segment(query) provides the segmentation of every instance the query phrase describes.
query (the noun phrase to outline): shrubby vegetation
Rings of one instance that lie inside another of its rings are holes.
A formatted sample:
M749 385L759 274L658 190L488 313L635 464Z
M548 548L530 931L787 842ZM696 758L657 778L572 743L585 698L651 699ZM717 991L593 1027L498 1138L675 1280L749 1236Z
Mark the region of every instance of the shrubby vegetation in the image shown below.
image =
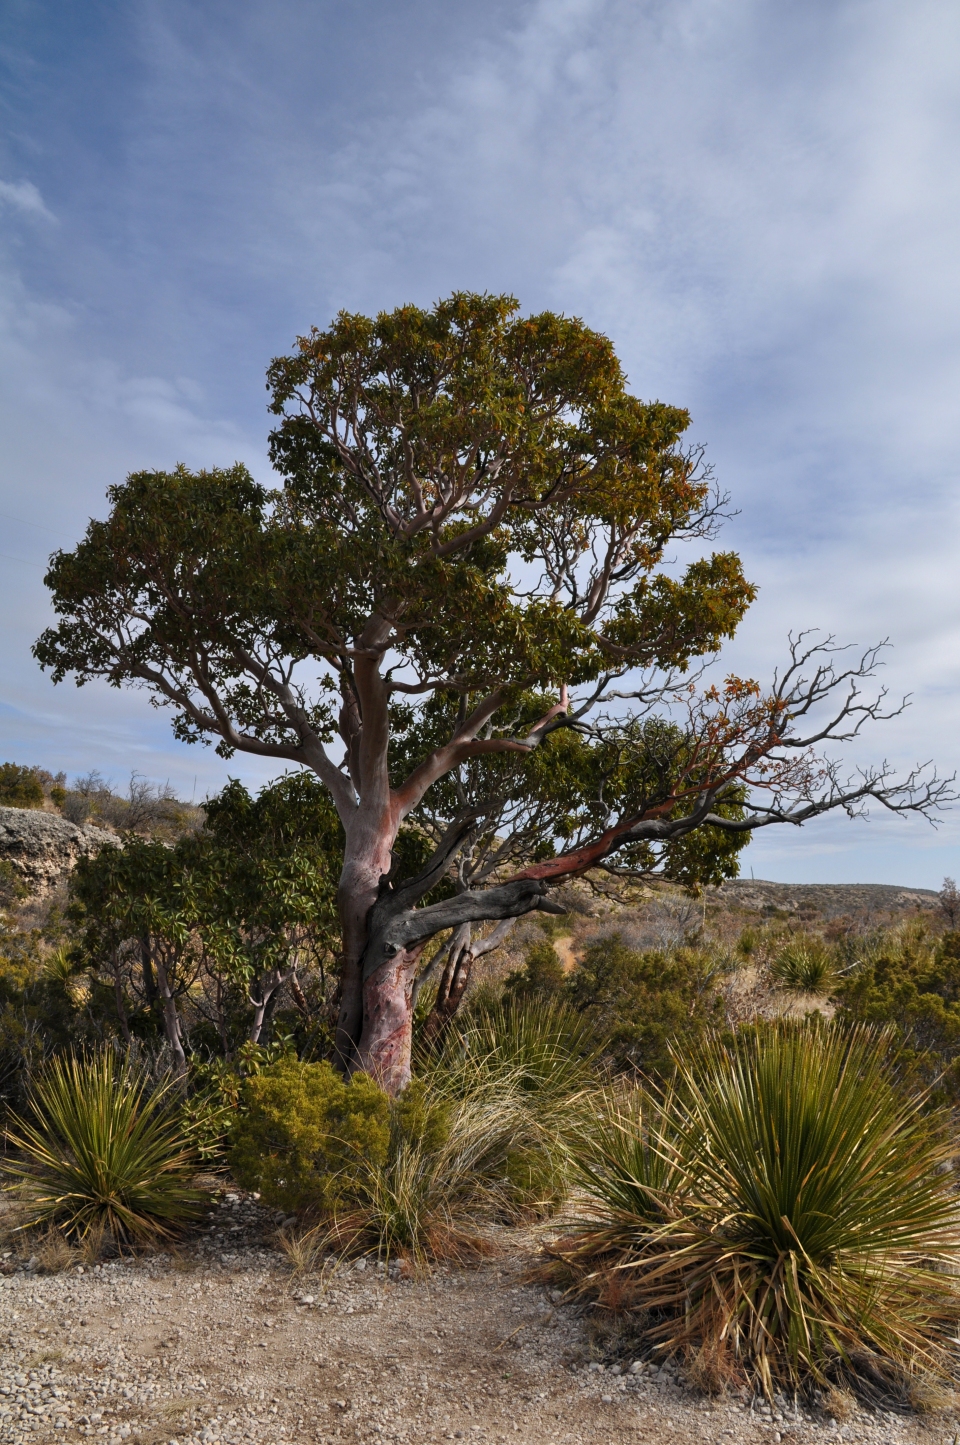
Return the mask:
M0 870L4 925L0 966L0 1044L7 1109L8 1177L33 1228L55 1227L85 1249L169 1237L196 1217L195 1169L221 1168L298 1222L287 1243L305 1256L372 1250L418 1262L476 1258L490 1249L496 1226L556 1215L576 1180L592 1199L590 1216L559 1250L564 1270L605 1310L631 1316L642 1348L683 1355L691 1377L711 1388L742 1378L767 1391L867 1376L895 1392L912 1371L946 1369L945 1342L958 1317L950 1264L958 1247L948 1106L960 1080L960 936L929 915L886 929L805 928L776 913L738 933L710 923L704 907L673 906L669 928L644 932L641 913L545 918L512 968L487 971L437 1029L429 961L419 1006L413 1084L393 1098L361 1072L346 1082L336 1063L332 1028L339 824L318 784L299 773L251 795L236 782L203 806L204 824L171 839L132 833L76 868L68 900L33 912L12 869ZM749 1008L736 1001L737 980L752 977Z
M198 808L179 799L169 784L155 785L136 772L132 772L126 793L119 793L95 770L78 778L68 787L66 772L53 774L42 768L7 762L0 765L0 806L54 811L78 826L87 823L110 829L172 839L198 824L202 816Z
M146 1242L170 1236L175 1227L198 1217L202 1195L190 1184L197 1156L168 1083L152 1084L145 1074L107 1050L80 1060L74 1054L57 1057L34 1078L29 1118L10 1120L6 1140L18 1152L4 1167L26 1210L25 1226L56 1224L68 1235L82 1240L102 1239L106 1232L117 1242Z
M932 1088L935 1094L955 1105L960 1103L960 932L948 932L938 938L919 923L892 929L854 945L838 949L841 956L850 956L852 965L836 991L841 1017L882 1026L890 1030L890 1050L899 1073L909 1082Z

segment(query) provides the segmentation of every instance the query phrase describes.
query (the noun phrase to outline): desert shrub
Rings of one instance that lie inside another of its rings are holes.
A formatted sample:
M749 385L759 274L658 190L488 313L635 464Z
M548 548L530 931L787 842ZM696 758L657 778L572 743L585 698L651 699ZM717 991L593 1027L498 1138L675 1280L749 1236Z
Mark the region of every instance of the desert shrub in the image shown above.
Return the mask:
M241 1113L233 1129L230 1163L239 1182L260 1192L266 1203L293 1213L311 1211L328 1214L333 1212L354 1187L361 1168L385 1164L389 1153L391 1124L389 1099L367 1075L357 1073L346 1083L328 1062L307 1063L286 1056L243 1082Z
M933 1098L960 1102L960 932L948 933L935 942L920 923L886 931L851 952L852 970L841 982L836 995L843 1019L886 1026L891 1036L891 1054L900 1076L915 1087L933 1087Z
M41 930L8 928L0 915L0 1111L24 1109L33 1073L57 1052L96 1042L96 1035L81 1004L78 981L62 947L47 952Z
M567 982L567 998L591 1030L598 1046L617 1070L634 1069L651 1076L664 1076L672 1071L671 1045L675 1042L681 1053L695 1044L711 1026L719 1025L724 1013L718 986L721 970L716 959L705 950L688 948L642 952L627 948L618 934L593 943Z
M135 771L131 773L126 796L115 793L109 782L94 769L87 775L76 779L71 789L59 788L56 802L67 819L79 825L89 822L121 830L173 839L199 821L198 809L179 800L169 784L155 786Z
M44 801L44 790L42 782L35 769L7 762L0 765L0 806L14 807L28 809L42 808Z
M760 939L756 931L750 928L744 928L739 937L736 947L737 953L746 959L755 958L760 946Z
M341 1248L375 1249L384 1254L402 1254L420 1265L436 1259L464 1259L487 1252L486 1225L504 1218L518 1217L517 1190L506 1174L509 1159L519 1146L531 1142L533 1131L518 1090L480 1088L474 1093L448 1093L441 1087L427 1083L422 1087L435 1127L419 1132L411 1127L411 1117L395 1117L387 1159L360 1170L332 1225L331 1234Z
M545 941L534 944L527 950L523 967L509 974L504 982L505 996L525 999L548 998L558 995L563 988L566 980L562 964L552 943Z
M12 908L23 901L28 895L29 890L13 865L8 859L0 859L0 909L5 910Z
M73 1055L56 1057L33 1082L28 1119L14 1119L5 1137L17 1154L3 1165L9 1187L15 1188L28 1207L27 1225L58 1225L67 1236L85 1237L107 1231L117 1240L142 1241L171 1235L176 1229L197 1216L202 1195L189 1186L197 1158L179 1118L179 1099L169 1083L153 1086L147 1075L106 1049L85 1059Z
M887 1040L868 1031L783 1023L746 1034L726 1045L711 1041L678 1062L678 1086L642 1114L620 1113L606 1133L582 1145L580 1169L592 1197L594 1219L566 1252L567 1261L598 1288L611 1273L631 1278L634 1306L652 1312L646 1336L666 1350L713 1357L722 1372L744 1376L766 1393L869 1374L894 1380L915 1369L942 1369L950 1358L960 1307L955 1271L960 1250L960 1213L949 1163L955 1154L945 1112L926 1116L895 1082L886 1063Z
M780 947L770 965L770 975L776 987L790 994L828 997L837 987L839 976L835 954L822 940L813 936L790 939Z
M550 1110L585 1088L592 1080L598 1051L591 1027L563 998L507 999L475 1009L459 1021L438 1052L425 1058L424 1067L431 1076L444 1078L446 1088L474 1094L479 1088L518 1087L528 1096L531 1109Z

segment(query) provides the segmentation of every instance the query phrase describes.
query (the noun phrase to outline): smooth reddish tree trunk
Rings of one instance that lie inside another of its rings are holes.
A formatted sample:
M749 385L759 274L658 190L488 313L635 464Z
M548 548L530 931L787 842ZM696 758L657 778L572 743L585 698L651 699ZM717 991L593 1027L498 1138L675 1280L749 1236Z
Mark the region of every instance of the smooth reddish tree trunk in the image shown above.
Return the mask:
M380 893L381 880L390 872L396 828L393 818L380 818L378 827L359 817L354 827L349 830L338 895L343 947L337 1039L337 1052L346 1073L360 1069L371 1074L391 1095L400 1091L409 1079L409 1048L412 1025L411 992L416 960L411 966L409 987L397 988L387 971L381 968L364 982L362 972L370 912ZM401 1023L408 1037L406 1073L392 1063L395 1049L389 1038Z
M399 1094L411 1079L411 1062L413 1010L412 994L415 975L422 949L421 945L392 957L370 974L363 984L364 1027L358 1050L359 1067L373 1078L391 1097Z

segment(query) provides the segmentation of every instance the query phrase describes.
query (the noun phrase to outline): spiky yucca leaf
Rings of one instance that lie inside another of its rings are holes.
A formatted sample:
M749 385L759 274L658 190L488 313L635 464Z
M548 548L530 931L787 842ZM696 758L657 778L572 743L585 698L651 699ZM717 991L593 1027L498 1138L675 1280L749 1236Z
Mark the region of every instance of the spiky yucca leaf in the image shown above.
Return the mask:
M650 1335L669 1351L717 1350L769 1394L778 1385L794 1388L840 1371L937 1369L949 1358L960 1310L955 1269L960 1258L960 1217L952 1172L945 1169L955 1154L944 1115L931 1115L896 1090L885 1065L886 1040L865 1032L780 1023L724 1046L717 1042L678 1063L678 1085L647 1123L647 1146L671 1180L662 1192L662 1222L651 1219L647 1192L633 1208L628 1200L637 1170L628 1152L589 1179L597 1220L585 1230L584 1247L594 1235L593 1268L631 1272L635 1298L655 1316ZM579 1251L582 1270L591 1254Z
M32 1120L14 1119L6 1137L17 1154L4 1165L8 1188L16 1188L29 1206L26 1227L55 1222L69 1235L82 1237L105 1228L117 1238L137 1241L166 1236L197 1215L203 1196L188 1184L196 1163L195 1151L183 1132L170 1083L151 1090L148 1077L106 1050L89 1057L57 1057L34 1084L31 1097Z
M782 947L770 965L770 973L775 986L788 993L826 997L836 989L840 977L834 956L828 947L819 939L807 938L802 940L789 942Z

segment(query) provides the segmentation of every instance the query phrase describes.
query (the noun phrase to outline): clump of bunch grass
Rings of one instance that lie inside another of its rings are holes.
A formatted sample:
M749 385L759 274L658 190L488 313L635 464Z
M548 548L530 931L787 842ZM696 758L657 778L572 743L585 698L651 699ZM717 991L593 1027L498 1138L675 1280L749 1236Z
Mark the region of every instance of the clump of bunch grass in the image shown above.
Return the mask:
M678 1062L676 1085L667 1093L625 1103L580 1151L580 1175L590 1196L589 1219L559 1252L587 1290L598 1295L612 1276L623 1280L633 1308L650 1314L645 1338L662 1352L711 1361L714 1377L745 1380L771 1397L775 1390L883 1380L898 1390L919 1374L948 1370L960 1312L956 1267L960 1256L960 1215L951 1166L955 1153L945 1112L927 1111L897 1088L886 1066L887 1039L862 1028L850 1031L781 1021L726 1043L716 1041Z
M789 941L780 948L770 965L770 975L775 986L786 993L826 998L835 991L840 977L834 954L822 940L813 936Z
M59 1056L37 1077L29 1097L32 1118L14 1118L6 1136L14 1155L3 1164L7 1188L16 1191L26 1211L21 1228L58 1227L64 1237L95 1244L98 1252L105 1233L119 1241L143 1243L169 1237L198 1214L203 1196L189 1184L197 1159L179 1118L179 1100L172 1080L156 1085L130 1062L106 1050L87 1057Z

